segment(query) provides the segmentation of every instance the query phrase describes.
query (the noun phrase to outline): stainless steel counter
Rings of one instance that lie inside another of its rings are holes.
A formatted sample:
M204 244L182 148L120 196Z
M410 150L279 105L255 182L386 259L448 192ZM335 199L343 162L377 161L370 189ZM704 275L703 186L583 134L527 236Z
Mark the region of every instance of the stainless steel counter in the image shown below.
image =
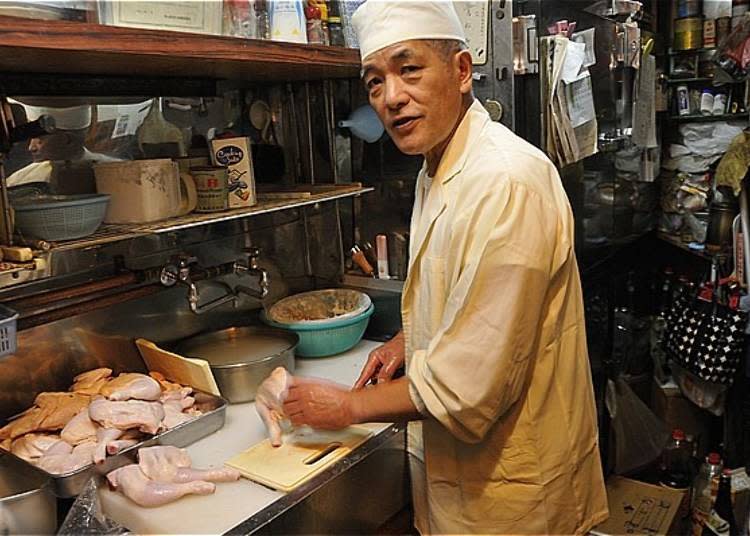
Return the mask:
M406 461L404 426L374 423L372 437L359 448L292 492L285 494L244 479L237 482L218 484L216 494L201 497L191 496L158 508L140 508L121 495L102 488L101 495L104 511L113 519L137 533L215 534L220 533L245 534L254 532L288 534L301 533L344 533L371 532L403 508L407 501ZM214 467L265 438L265 429L252 403L229 405L224 428L188 447L195 467ZM350 385L354 382L370 351L380 343L363 341L353 349L341 355L322 359L298 359L296 374L320 377Z

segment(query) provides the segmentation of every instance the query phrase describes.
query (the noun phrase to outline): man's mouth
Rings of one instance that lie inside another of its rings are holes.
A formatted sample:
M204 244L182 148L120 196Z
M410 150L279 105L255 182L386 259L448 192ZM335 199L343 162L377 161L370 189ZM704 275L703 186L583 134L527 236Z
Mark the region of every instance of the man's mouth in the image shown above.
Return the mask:
M420 118L415 116L410 116L408 117L402 117L395 120L391 124L393 129L398 130L407 130Z

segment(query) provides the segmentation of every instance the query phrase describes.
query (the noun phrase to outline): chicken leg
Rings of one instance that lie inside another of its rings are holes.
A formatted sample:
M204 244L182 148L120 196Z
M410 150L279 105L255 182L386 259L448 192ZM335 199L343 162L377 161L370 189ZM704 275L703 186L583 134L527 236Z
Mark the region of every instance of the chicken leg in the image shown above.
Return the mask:
M240 479L240 472L230 468L208 469L193 469L191 460L186 450L171 446L157 446L139 449L139 465L143 473L150 479L165 482L184 483L195 481L228 482Z
M215 492L215 486L212 482L197 481L182 483L171 483L157 482L148 478L136 464L130 464L110 472L106 477L113 488L119 490L127 497L140 506L149 507L159 506L171 502L189 494L207 495Z
M123 401L134 399L148 401L154 401L159 399L161 395L161 386L158 381L151 377L140 373L123 373L108 382L100 391L102 395L111 400L116 401Z

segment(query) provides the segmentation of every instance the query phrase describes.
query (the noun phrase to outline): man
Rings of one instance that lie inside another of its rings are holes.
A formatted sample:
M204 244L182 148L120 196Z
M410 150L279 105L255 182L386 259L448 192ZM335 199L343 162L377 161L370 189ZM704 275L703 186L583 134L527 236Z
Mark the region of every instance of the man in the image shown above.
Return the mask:
M472 94L472 64L460 23L450 1L405 2L369 0L354 14L353 23L360 40L363 78L370 100L395 144L406 154L424 154L425 162L418 178L411 229L410 266L402 301L403 333L372 353L352 392L311 378L290 378L282 410L294 424L330 429L371 421L421 420L422 430L410 430L410 450L425 462L411 464L416 525L421 533L583 533L607 518L607 506L598 450L596 416L585 338L582 298L573 242L573 218L556 169L544 154L492 120ZM393 371L405 361L406 377L392 380ZM364 387L373 378L377 385Z
M18 186L29 183L52 182L64 169L74 163L76 172L67 173L73 175L89 170L92 164L116 161L120 159L89 151L84 145L92 117L90 105L84 105L59 108L24 105L27 121L34 121L42 115L52 116L55 121L55 132L28 141L28 150L32 158L33 162L8 176L7 183L9 187Z

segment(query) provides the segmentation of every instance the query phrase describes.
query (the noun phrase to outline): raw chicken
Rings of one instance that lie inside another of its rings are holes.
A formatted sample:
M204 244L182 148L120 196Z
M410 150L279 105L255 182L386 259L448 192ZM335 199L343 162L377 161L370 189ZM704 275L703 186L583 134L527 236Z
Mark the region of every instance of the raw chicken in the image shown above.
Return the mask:
M106 477L113 488L120 491L137 504L146 507L159 506L178 499L185 495L192 494L206 495L215 492L215 485L209 482L201 481L196 481L184 483L167 483L150 480L141 470L138 464L131 464L112 471Z
M158 432L164 418L164 410L162 404L157 402L147 402L134 400L124 401L112 401L102 398L98 398L93 401L89 407L89 414L91 418L105 428L116 428L122 430L137 428L143 432L153 434Z
M161 386L157 380L143 374L137 373L123 373L106 384L101 390L101 394L113 401L124 401L132 399L148 401L154 401L159 399L161 395Z
M13 441L10 449L13 454L27 461L31 461L41 457L51 446L60 441L60 436L49 434L41 434L29 433Z
M162 390L166 392L178 390L185 388L181 385L167 380L164 375L158 372L152 371L148 374L160 383ZM192 392L193 389L189 388Z
M138 454L140 470L150 479L162 482L172 482L181 483L199 480L217 482L225 482L238 480L241 476L235 469L227 468L201 470L191 468L192 462L186 450L171 446L155 446L140 449Z
M78 375L74 379L74 384L70 387L70 391L93 396L99 394L101 389L110 379L113 370L109 368L98 368Z
M15 438L30 432L43 431L54 431L61 430L77 413L88 405L90 400L89 396L77 393L63 392L43 392L38 395L35 401L35 406L27 410L0 430L0 439Z
M117 440L125 433L121 430L113 428L98 428L96 436L96 448L93 454L93 460L95 464L103 463L106 457L109 443Z
M96 446L96 442L88 442L77 446L68 453L59 453L55 452L57 444L50 449L37 461L37 465L42 469L53 474L62 474L74 471L92 463L93 456Z
M166 392L161 396L160 400L163 404L165 415L163 425L164 429L171 429L195 418L194 415L184 413L184 411L190 408L194 405L195 401L194 397L189 396L192 390L190 387Z
M283 403L287 396L290 382L292 377L287 370L282 367L277 367L260 385L256 394L255 403L256 409L265 424L273 446L277 447L282 444L282 427L286 428L291 425L283 411Z
M88 408L83 409L67 423L60 434L60 438L73 446L90 441L96 441L97 435L98 425L91 420L89 416Z
M106 444L106 453L111 456L115 455L124 450L138 443L140 441L137 439L118 439L110 442Z
M162 482L171 482L182 483L199 480L217 482L225 482L238 480L240 476L239 472L230 468L200 470L191 468L191 460L186 450L171 446L155 446L140 449L138 454L140 470L150 479Z

